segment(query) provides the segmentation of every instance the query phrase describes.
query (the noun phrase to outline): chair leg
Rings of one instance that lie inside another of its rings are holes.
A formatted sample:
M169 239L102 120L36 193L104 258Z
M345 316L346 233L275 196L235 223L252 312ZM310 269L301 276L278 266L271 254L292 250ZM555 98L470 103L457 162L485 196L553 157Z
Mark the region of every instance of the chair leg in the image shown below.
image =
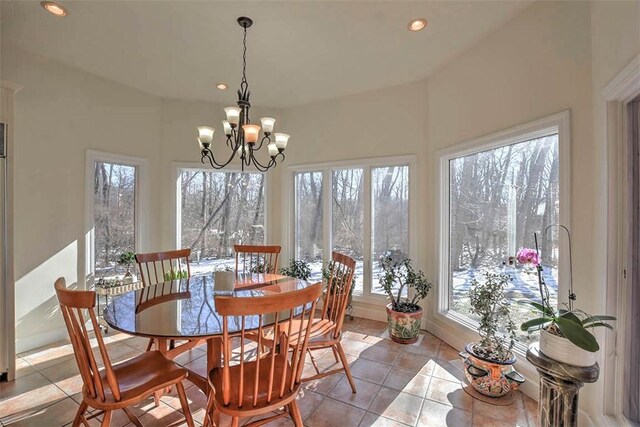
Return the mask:
M353 393L357 393L354 381L350 371L350 367L349 366L348 361L340 343L338 342L339 343L335 344L335 348L337 351L339 355L344 369L351 387Z
M101 425L101 427L110 427L111 420L112 416L112 411L109 410L104 412L103 419Z
M153 347L154 343L154 339L152 338L150 338L146 349L147 353L149 350L150 352Z
M315 360L315 359L310 349L307 350L311 360L313 366L317 373L318 374L320 374L320 372Z
M211 426L214 427L218 427L219 422L215 420L214 410L214 405L215 401L214 392L210 390L208 397L204 418L203 427L207 427ZM214 419L212 420L213 415Z
M143 427L143 425L135 415L127 408L122 408L122 409L130 421L137 427Z
M83 400L80 404L80 405L77 412L73 422L73 427L78 427L83 420L84 418L83 416L88 406L86 402Z
M175 385L186 420L187 425L190 427L194 427L194 422L190 411L188 402L183 384L179 382L175 384Z
M239 417L233 417L231 423L231 427L239 427Z
M335 347L331 346L334 357L336 363L340 362L339 361L339 358L336 350Z
M160 398L164 392L161 390L154 392L154 401L155 407L159 407L160 403Z
M293 420L296 427L304 427L302 417L296 400L293 400L292 402L288 404L288 408L290 413L290 415Z

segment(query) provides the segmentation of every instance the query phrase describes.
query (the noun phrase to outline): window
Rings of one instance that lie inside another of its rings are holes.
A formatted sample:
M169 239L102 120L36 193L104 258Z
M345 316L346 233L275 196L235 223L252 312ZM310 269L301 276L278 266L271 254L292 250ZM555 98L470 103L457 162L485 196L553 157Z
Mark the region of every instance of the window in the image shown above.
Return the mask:
M91 175L91 195L89 199L91 216L93 223L91 230L88 248L88 266L87 271L98 277L107 277L125 274L124 268L118 264L118 258L121 253L128 251L135 252L139 244L138 214L138 165L122 162L115 159L106 161L98 160L91 153L88 165Z
M518 325L531 317L531 310L515 302L520 299L539 299L537 276L527 269L510 267L505 262L522 247L535 248L534 233L538 235L538 244L546 282L551 293L552 303L558 305L559 285L559 233L557 227L548 227L554 224L567 224L565 215L561 216L561 176L567 176L561 169L561 151L559 126L549 126L542 129L523 131L514 135L504 136L445 154L442 158L442 176L446 197L442 199L441 214L445 220L441 236L443 253L441 271L442 294L447 296L441 303L441 310L465 323L465 319L476 320L471 314L468 293L474 279L483 280L484 271L502 271L512 277L505 294L513 302L511 309L514 320ZM527 343L530 337L519 331L518 340Z
M265 240L265 175L261 173L219 172L183 168L179 170L179 208L178 212L179 238L178 246L192 248L192 273L196 274L200 271L211 271L211 267L222 269L229 267L235 269L235 259L234 244L263 244Z
M356 260L356 281L353 295L362 298L381 295L382 291L378 285L378 276L382 273L378 262L382 256L389 255L399 259L413 256L410 244L410 166L414 160L406 157L355 162L343 162L333 165L317 165L293 168L294 196L293 222L294 258L309 262L315 279L320 278L323 264L329 261L332 250L347 254Z

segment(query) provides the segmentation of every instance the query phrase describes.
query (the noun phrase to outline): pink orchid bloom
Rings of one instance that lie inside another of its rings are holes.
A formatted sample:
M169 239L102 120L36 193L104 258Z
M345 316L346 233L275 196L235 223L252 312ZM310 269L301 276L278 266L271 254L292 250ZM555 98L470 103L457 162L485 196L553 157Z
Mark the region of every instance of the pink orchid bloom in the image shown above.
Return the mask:
M535 249L526 248L522 248L517 252L516 258L519 263L537 266L539 265L539 259L538 254Z

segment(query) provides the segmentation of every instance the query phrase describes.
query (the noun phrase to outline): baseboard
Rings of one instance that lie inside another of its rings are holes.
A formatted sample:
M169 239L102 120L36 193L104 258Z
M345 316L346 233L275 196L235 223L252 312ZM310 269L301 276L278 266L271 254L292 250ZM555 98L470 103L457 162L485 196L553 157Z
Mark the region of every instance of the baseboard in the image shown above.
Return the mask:
M31 350L68 338L67 330L66 327L61 327L49 331L25 337L17 337L16 342L16 354Z

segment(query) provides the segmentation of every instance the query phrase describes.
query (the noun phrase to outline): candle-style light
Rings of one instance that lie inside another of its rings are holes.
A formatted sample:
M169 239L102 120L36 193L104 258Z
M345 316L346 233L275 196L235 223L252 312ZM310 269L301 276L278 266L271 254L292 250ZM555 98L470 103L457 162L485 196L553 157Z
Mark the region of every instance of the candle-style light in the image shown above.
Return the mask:
M214 157L212 144L215 129L207 126L198 126L198 140L201 150L201 160L204 164L206 158L214 169L220 169L230 164L237 154L240 158L242 171L247 166L253 165L257 170L264 172L285 159L284 154L290 135L282 133L273 133L276 118L264 117L260 118L261 125L252 124L249 118L250 102L250 93L246 76L246 53L247 49L246 40L247 29L253 24L252 19L245 17L238 17L237 22L243 29L243 61L242 78L238 95L237 107L233 106L224 108L226 119L222 121L224 133L226 137L226 144L232 151L228 159L220 163ZM267 163L263 164L256 158L255 154L260 151L265 144L269 158ZM263 133L262 139L260 136L261 128Z

